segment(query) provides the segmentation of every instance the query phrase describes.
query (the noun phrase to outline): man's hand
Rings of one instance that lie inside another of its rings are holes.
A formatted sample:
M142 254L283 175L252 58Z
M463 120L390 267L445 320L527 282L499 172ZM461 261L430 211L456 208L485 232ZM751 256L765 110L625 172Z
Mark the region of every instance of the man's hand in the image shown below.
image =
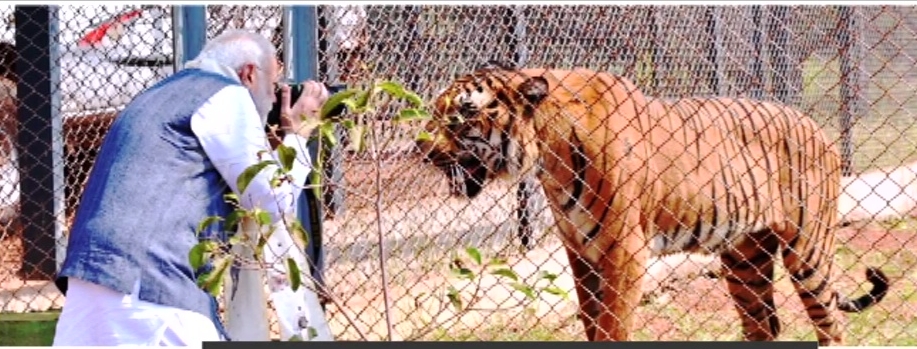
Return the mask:
M302 83L303 91L296 103L291 106L290 103L291 95L289 86L284 84L281 88L281 99L280 122L281 129L285 132L293 132L303 137L308 138L312 132L320 123L320 117L319 112L322 106L329 96L329 92L322 83L310 80Z

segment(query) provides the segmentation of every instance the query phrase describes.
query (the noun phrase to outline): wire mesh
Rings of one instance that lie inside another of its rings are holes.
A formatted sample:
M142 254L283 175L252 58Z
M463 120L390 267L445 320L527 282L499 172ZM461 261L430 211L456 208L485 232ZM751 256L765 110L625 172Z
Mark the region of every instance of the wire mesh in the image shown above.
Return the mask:
M318 6L319 79L361 87L380 79L398 80L431 102L456 77L495 59L526 67L566 69L581 67L625 76L646 95L671 100L693 96L747 97L787 104L812 118L841 155L843 175L838 206L836 286L841 294L856 295L869 291L862 272L866 266L879 266L889 275L893 286L882 302L860 314L847 314L844 330L848 345L908 345L917 324L914 320L915 221L910 217L917 205L914 100L917 11L914 7L762 6L367 6ZM378 107L372 126L380 136L377 154L334 149L332 158L342 175L325 188L344 190L344 209L324 220L325 279L334 300L326 314L338 339L387 339L390 321L394 340L585 340L568 258L542 183L529 176L530 197L521 196L518 177L496 180L472 200L453 196L443 172L424 162L413 141L421 124L396 125L390 121L395 105ZM90 30L130 8L113 6L61 7L61 83L67 177L65 209L69 220L99 143L116 110L140 90L171 72L171 65L140 67L125 64L125 57L171 57L170 7L145 7L137 22L125 23L92 49L75 45ZM695 253L650 259L640 288L644 294L635 312L632 340L742 340L740 318L732 303L719 258ZM18 179L15 148L15 84L4 74L0 143L2 174L0 197L3 229L0 302L3 312L40 311L58 307L62 300L52 284L22 281L16 272L23 262L19 253L24 243L17 233ZM256 30L281 45L281 7L207 6L209 38L230 27ZM815 340L815 332L781 262L776 264L774 304L782 325L781 339ZM503 259L519 278L486 274L467 280L467 270L479 271L466 249L473 246L486 260ZM520 235L526 228L532 236L529 248L521 249ZM12 43L14 24L10 22L1 41ZM381 267L388 271L386 283L378 276ZM3 19L11 16L12 6L4 6ZM345 132L337 133L344 145L348 142Z

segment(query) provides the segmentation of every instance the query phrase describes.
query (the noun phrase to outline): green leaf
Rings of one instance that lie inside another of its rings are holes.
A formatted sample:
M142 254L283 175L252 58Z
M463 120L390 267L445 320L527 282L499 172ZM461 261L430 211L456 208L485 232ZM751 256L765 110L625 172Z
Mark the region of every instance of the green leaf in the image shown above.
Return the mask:
M228 242L229 246L234 246L243 243L247 238L246 234L241 233L237 233L229 237Z
M313 327L309 326L305 329L307 330L307 334L310 340L315 338L318 337L318 333L316 329Z
M257 260L261 260L262 258L264 248L267 244L269 238L275 232L276 228L275 226L271 225L267 232L259 236L254 253L254 258Z
M296 155L296 151L294 148L287 146L283 144L279 144L277 149L278 155L283 171L287 172L291 171Z
M467 279L469 280L473 279L475 275L473 271L467 268L461 267L451 269L452 273L456 275L459 278Z
M293 237L300 239L303 246L307 246L309 239L308 232L303 226L299 220L293 220L289 225L288 229Z
M402 122L419 120L423 120L429 118L429 114L426 110L415 108L407 108L401 110L397 116L392 121L398 122Z
M201 221L198 226L196 232L197 235L200 235L202 231L208 227L209 226L215 223L223 220L223 218L219 216L208 216Z
M392 81L387 81L377 84L378 88L383 91L394 97L399 98L405 100L414 106L419 106L423 104L423 100L417 94L406 89L400 84L396 82Z
M495 270L489 272L493 275L501 276L509 278L513 280L514 281L518 281L518 276L513 270L506 268L503 268Z
M348 130L350 143L350 149L357 152L362 152L365 148L365 138L366 130L364 125L355 125Z
M418 141L432 141L434 138L433 134L430 133L426 131L421 130L415 138Z
M286 263L287 261L288 276L291 282L291 289L296 292L302 284L302 276L299 267L295 261L291 258L287 258Z
M344 119L346 120L342 120L340 124L346 129L349 129L355 126L355 121L351 119Z
M559 296L565 299L568 299L568 293L565 291L554 285L550 285L552 286L547 286L542 288L542 291L558 296Z
M419 107L423 105L423 101L421 97L415 93L410 91L406 91L406 95L402 98L406 100L415 107Z
M545 279L552 282L559 277L557 276L559 275L545 271L541 271L539 274L541 279Z
M505 258L497 257L493 257L488 264L491 266L500 266L507 265L507 261Z
M481 254L478 249L477 249L473 247L467 247L465 250L468 255L474 260L477 265L481 265L482 259Z
M458 291L453 286L448 286L447 296L452 306L456 308L457 311L461 311L463 307L463 303Z
M348 99L360 91L353 89L346 89L348 90L341 91L329 97L322 106L320 112L320 116L323 120L328 118L333 110L343 103L345 99Z
M536 299L533 288L528 285L522 283L516 282L513 283L511 283L511 287L512 287L516 290L521 292L525 294L526 297L532 300Z
M310 181L312 186L313 194L317 197L322 197L322 192L321 188L322 182L322 173L321 169L317 168L311 172L310 177Z
M238 192L243 193L253 179L266 167L273 164L276 164L276 162L272 160L266 160L250 166L243 171L237 179Z
M360 91L351 99L353 106L349 106L353 112L357 113L361 113L368 109L369 105L372 95L372 90L365 91Z
M256 223L260 226L267 226L272 224L272 219L271 215L267 211L260 209L255 209L253 213Z
M294 335L293 335L286 341L295 342L300 342L304 341L300 335L296 334Z
M393 81L384 81L376 84L375 87L378 90L383 91L390 95L394 97L401 98L407 93L403 85L397 82Z
M283 178L279 177L272 177L269 183L272 188L279 188L283 181Z
M239 199L237 194L232 192L224 194L224 201L234 206L235 206L239 203Z
M245 209L238 208L228 214L224 223L224 229L230 229L237 230L237 226L243 217L245 217L248 213Z
M325 141L329 142L329 145L332 147L338 143L334 134L334 123L322 123L318 128L321 135Z
M218 297L222 291L225 275L233 261L233 255L228 255L215 261L214 269L209 273L204 274L198 281L198 285L212 295Z
M191 248L189 252L189 262L192 268L192 269L196 270L203 266L209 258L212 252L218 248L220 244L216 241L210 240L206 240L200 242Z

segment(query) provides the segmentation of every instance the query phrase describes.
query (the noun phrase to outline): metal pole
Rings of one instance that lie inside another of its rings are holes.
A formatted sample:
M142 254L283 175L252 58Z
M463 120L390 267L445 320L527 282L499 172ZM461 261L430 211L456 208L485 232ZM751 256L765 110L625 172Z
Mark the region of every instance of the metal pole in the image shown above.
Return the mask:
M198 5L196 6L173 6L173 40L174 70L176 72L182 68L186 62L192 60L199 54L203 47L206 40L206 7Z
M723 80L725 64L725 53L723 47L724 42L722 12L722 8L715 6L708 6L706 10L707 23L706 30L710 38L708 46L708 59L712 67L708 76L708 81L709 87L714 95L721 95L725 93Z
M853 140L853 127L858 117L862 117L868 111L865 93L867 87L866 76L862 70L866 52L860 36L863 24L860 15L860 9L855 6L841 6L839 13L842 26L838 34L838 39L840 51L840 71L841 75L840 94L841 103L840 118L841 142L840 147L842 158L842 175L847 176L852 175L854 145Z
M318 66L317 61L317 21L316 10L314 6L285 6L283 17L284 23L283 42L284 62L288 67L288 76L298 83L308 79L317 79ZM316 195L312 188L305 188L297 203L297 217L309 233L309 240L306 247L306 253L311 264L310 268L312 276L321 290L324 286L323 270L324 266L324 252L322 246L322 236L323 208L321 195ZM312 138L308 144L309 155L313 162L321 161L319 157L319 144L317 136ZM313 177L314 173L310 175L310 182Z
M66 241L63 235L65 228L65 207L63 141L62 131L60 81L59 23L57 6L16 6L14 15L16 26L15 40L18 56L17 71L18 129L16 143L20 175L20 196L23 248L23 264L20 272L23 278L29 280L50 280L57 272L66 252Z
M173 72L178 72L183 66L185 62L183 49L184 45L183 34L184 26L183 13L184 11L182 6L172 6L172 37L173 59Z

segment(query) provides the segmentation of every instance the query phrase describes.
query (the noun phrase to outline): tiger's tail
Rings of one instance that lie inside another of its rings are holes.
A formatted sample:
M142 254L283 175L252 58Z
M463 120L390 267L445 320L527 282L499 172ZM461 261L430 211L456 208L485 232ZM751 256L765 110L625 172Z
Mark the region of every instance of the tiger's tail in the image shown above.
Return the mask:
M889 282L887 276L880 269L873 267L869 267L866 271L866 278L873 286L869 292L853 300L848 299L844 296L837 294L838 300L838 309L850 313L860 312L868 308L881 301L885 296L889 288Z

